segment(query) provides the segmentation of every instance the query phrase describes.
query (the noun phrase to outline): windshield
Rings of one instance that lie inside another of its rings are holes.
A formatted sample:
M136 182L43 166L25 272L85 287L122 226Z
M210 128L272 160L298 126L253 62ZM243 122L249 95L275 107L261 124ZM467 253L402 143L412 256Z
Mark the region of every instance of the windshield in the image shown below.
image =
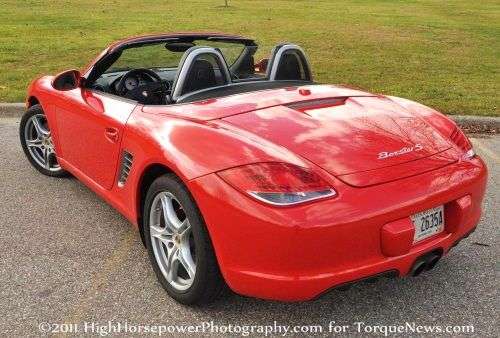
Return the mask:
M104 73L110 73L140 68L154 69L155 68L177 68L185 51L171 51L165 48L165 42L151 44L124 49L118 60ZM197 46L205 46L217 48L221 51L227 62L228 66L231 66L241 54L245 48L245 45L241 43L220 41L201 40L192 41Z

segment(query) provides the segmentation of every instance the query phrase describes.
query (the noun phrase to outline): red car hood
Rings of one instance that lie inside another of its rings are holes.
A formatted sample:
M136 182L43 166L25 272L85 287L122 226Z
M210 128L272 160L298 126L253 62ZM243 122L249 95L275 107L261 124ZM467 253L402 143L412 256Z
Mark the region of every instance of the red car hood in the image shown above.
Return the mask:
M254 111L226 117L223 120L238 128L250 132L288 149L305 158L350 184L360 186L375 184L403 177L442 166L454 161L456 154L452 153L451 144L430 126L387 98L378 96L352 96L354 97L325 98L279 105ZM401 170L394 168L399 165Z

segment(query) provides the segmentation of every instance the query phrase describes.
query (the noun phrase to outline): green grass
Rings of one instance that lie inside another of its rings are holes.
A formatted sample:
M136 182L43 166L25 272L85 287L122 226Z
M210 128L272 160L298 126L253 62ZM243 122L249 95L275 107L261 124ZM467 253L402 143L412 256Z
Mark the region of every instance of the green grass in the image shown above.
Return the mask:
M177 1L170 0L134 1L121 0L109 1L96 0L76 1L35 1L7 0L0 3L0 101L22 101L29 81L39 75L83 66L111 41L131 35L158 32L195 30L200 31L220 31L240 34L256 38L267 53L275 43L289 41L300 44L307 51L317 82L349 84L376 92L410 98L451 114L499 115L498 100L500 41L500 1L471 1L467 0L447 1L290 1L231 0L229 8L223 8L223 0Z

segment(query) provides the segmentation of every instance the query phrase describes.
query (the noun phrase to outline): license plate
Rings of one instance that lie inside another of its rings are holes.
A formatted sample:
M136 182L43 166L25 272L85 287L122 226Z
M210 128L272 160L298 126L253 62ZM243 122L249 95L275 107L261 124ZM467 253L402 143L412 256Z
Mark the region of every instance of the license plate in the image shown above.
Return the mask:
M444 206L440 206L430 209L426 210L411 216L411 219L415 227L414 243L422 240L438 233L442 232L444 228Z

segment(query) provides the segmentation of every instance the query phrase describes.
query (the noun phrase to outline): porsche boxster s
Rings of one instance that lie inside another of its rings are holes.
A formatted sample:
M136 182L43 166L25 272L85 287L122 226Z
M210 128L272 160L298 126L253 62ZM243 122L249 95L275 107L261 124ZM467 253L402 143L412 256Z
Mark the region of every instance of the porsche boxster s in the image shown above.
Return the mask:
M417 275L433 268L441 257L475 229L480 217L488 170L475 153L469 140L451 119L431 108L406 99L375 94L343 86L315 84L305 52L297 44L281 43L261 59L256 41L240 36L210 33L178 33L132 37L111 44L81 71L71 70L34 80L27 91L26 110L20 125L20 141L30 163L42 174L57 177L74 175L137 226L159 282L171 297L185 305L212 302L226 286L242 295L286 301L310 300L334 288L373 277Z

